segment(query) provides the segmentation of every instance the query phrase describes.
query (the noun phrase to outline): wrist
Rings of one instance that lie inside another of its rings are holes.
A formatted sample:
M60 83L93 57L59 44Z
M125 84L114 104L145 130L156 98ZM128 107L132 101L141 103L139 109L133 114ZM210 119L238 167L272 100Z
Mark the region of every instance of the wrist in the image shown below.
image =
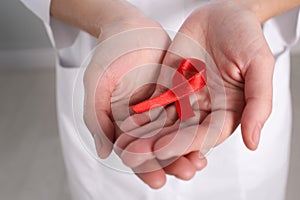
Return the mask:
M118 32L124 31L131 28L136 28L144 22L145 25L149 23L150 25L151 20L144 15L141 11L126 1L123 0L119 1L104 0L106 4L94 19L92 25L93 23L93 27L95 33L94 36L98 37L102 34L113 31L117 33Z
M135 15L133 16L130 14L116 20L107 21L106 23L98 24L97 29L99 32L98 37L99 41L102 41L113 35L126 31L133 30L133 29L150 28L162 28L160 24L154 21L143 15Z
M243 6L254 13L257 17L260 23L263 23L269 19L273 17L283 13L300 5L300 0L286 0L282 1L278 0L227 0L230 1L234 1L234 2Z
M50 10L51 16L68 24L72 25L85 31L96 37L98 37L103 27L107 27L111 24L121 24L132 23L132 21L146 19L142 12L132 5L125 0L84 0L86 1L78 0L52 0Z
M267 1L255 0L233 0L237 3L243 6L250 11L254 13L261 24L265 22L267 20L272 17L272 14L270 13L271 9L267 9L266 4Z
M224 4L226 4L231 7L232 6L239 9L243 9L247 10L255 15L260 23L262 23L266 21L267 19L268 13L265 9L263 4L261 0L218 0L214 2L216 2ZM238 8L239 6L240 8Z

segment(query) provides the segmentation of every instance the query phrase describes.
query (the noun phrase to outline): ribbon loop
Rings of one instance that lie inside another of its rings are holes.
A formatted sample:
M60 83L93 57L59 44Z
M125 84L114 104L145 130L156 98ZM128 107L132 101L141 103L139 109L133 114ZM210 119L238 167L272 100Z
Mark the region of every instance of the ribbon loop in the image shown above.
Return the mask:
M196 92L202 88L206 83L205 63L197 59L193 58L189 58L182 61L175 74L172 82L173 88L160 95L147 100L133 106L132 107L135 113L140 113L148 111L153 108L161 106L165 106L175 102L176 109L179 117L182 120L189 118L194 116L194 112L190 103L189 96L192 93Z

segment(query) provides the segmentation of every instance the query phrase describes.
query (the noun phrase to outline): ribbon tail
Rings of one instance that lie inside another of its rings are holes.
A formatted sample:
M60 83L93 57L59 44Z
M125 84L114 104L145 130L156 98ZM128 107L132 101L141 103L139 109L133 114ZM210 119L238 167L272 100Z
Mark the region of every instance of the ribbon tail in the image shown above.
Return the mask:
M175 104L177 112L178 115L181 120L184 120L189 118L195 116L194 112L190 104L190 101L188 96L186 97L185 97L175 102Z

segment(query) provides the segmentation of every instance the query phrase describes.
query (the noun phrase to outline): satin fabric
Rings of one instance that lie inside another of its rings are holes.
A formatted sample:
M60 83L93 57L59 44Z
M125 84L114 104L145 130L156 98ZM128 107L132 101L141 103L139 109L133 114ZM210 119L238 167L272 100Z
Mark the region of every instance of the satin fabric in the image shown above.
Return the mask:
M272 19L265 23L263 27L266 38L276 59L276 64L274 78L274 94L273 111L263 130L260 145L257 151L251 152L244 147L239 127L232 136L221 145L215 148L208 156L208 166L202 171L197 173L191 181L185 182L169 176L166 184L161 190L153 190L144 184L133 174L120 172L107 167L102 164L89 151L87 145L93 145L84 143L74 124L72 102L72 92L79 66L95 44L96 40L89 35L70 26L49 17L49 0L23 0L21 1L43 20L52 43L58 50L56 71L57 75L57 102L59 129L62 147L72 196L74 200L86 200L97 199L112 200L116 199L147 200L161 199L168 200L196 200L201 199L218 200L222 199L229 200L263 200L267 199L278 200L284 200L286 181L288 172L291 123L291 106L289 78L290 69L289 50L290 46L294 44L298 37L299 31L298 27L299 9L295 9L285 14ZM196 7L206 2L194 0L167 0L163 1L157 0L131 0L131 2L143 11L151 18L159 22L168 30L176 31L191 11Z

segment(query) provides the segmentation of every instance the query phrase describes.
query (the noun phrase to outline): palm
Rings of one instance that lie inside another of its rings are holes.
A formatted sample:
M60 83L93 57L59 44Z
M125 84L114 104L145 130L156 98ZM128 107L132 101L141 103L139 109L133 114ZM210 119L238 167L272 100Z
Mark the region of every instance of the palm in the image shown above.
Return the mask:
M85 88L85 121L87 126L95 139L95 144L98 155L102 158L108 157L113 147L114 141L123 133L122 126L122 122L130 116L130 112L129 105L139 102L149 97L153 92L155 88L150 83L155 83L159 74L162 61L170 42L169 38L165 31L156 24L151 22L150 27L146 27L143 21L141 27L137 26L119 33L110 33L104 32L100 37L100 44L96 49L90 62L85 72L84 82ZM155 160L149 161L147 165L133 169L141 179L152 187L161 187L165 181L165 173L172 174L176 173L179 178L186 177L186 172L182 173L179 169L168 168L162 169L159 163ZM177 165L186 167L188 173L193 174L197 167L198 160L193 158L193 154L187 157L183 157L176 161ZM116 147L115 150L119 156L123 149ZM155 170L146 168L149 165L153 166Z
M164 60L164 64L176 68L178 64L183 58L194 57L206 61L208 74L207 87L199 91L195 96L190 98L196 115L199 118L195 120L190 119L183 123L183 130L173 129L181 123L176 117L172 116L173 122L170 126L164 128L161 132L148 142L142 141L142 143L151 146L156 157L162 160L200 150L205 154L214 146L224 141L236 128L241 121L244 140L246 145L251 149L255 149L257 144L254 144L250 137L254 131L253 127L258 123L262 126L270 113L270 103L272 99L272 84L273 58L264 38L259 22L253 13L238 6L230 4L215 3L199 9L192 13L182 26L171 45L167 54ZM139 144L138 139L133 146L132 143L128 148L129 151L134 151ZM158 79L163 82L166 76L163 72ZM173 110L170 106L167 110ZM202 52L204 47L206 52ZM209 54L209 58L204 54ZM210 61L210 57L214 64Z

